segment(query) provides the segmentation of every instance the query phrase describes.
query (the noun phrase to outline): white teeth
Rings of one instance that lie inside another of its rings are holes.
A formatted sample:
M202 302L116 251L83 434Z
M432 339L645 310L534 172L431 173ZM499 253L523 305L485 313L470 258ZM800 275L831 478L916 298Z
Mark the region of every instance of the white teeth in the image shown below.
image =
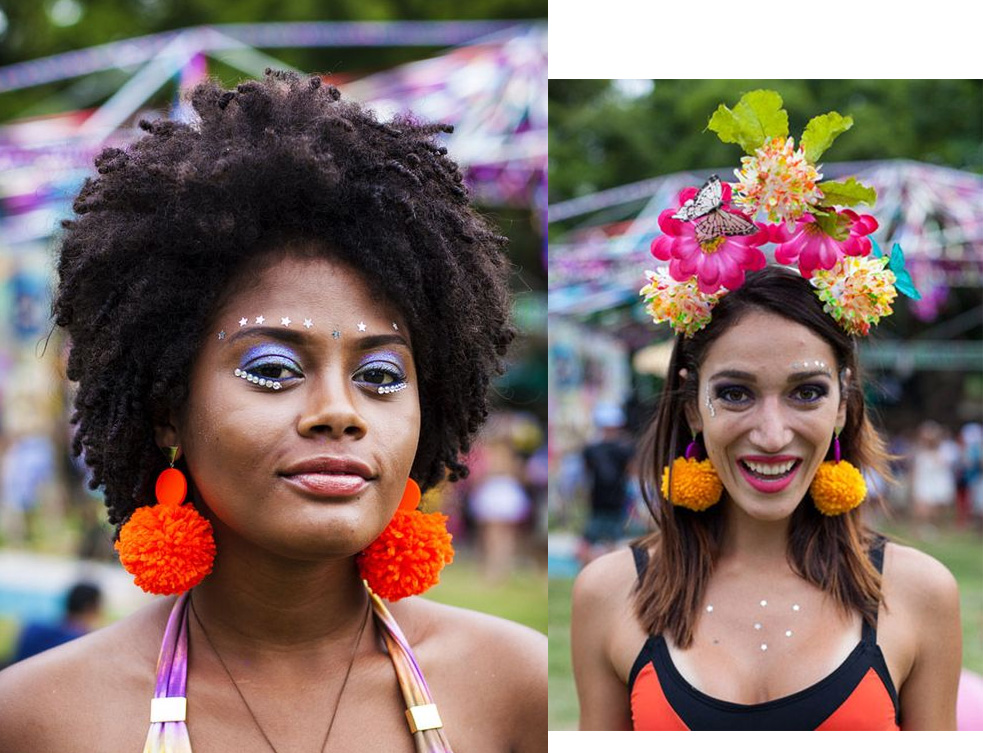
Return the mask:
M789 472L795 464L795 460L777 464L766 464L744 460L744 463L748 468L759 475L770 476L778 476L783 475Z

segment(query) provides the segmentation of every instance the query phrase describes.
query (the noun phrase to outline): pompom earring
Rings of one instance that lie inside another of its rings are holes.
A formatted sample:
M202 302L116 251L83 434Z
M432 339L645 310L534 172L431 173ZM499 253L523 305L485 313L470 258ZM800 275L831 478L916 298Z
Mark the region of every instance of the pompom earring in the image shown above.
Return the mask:
M841 459L841 450L837 430L834 435L834 461L825 461L820 465L810 486L810 494L816 508L824 515L831 516L842 514L859 506L866 499L867 487L863 477L859 470L849 462Z
M661 486L662 495L674 505L699 512L705 510L718 502L723 492L723 486L712 464L709 459L697 460L695 456L700 452L695 433L693 439L687 447L685 457L673 460L671 471L669 465L664 468ZM672 483L671 494L669 487L671 477Z
M421 499L421 491L414 479L408 479L400 504L392 519L378 538L356 557L360 574L371 590L382 598L393 601L422 593L439 582L439 574L445 565L453 561L452 535L446 529L447 516L439 513L426 514L416 509Z
M215 545L211 525L191 504L183 505L187 492L187 480L180 470L174 468L178 447L164 448L171 465L159 475L155 488L157 504L138 507L122 527L115 545L123 567L134 576L135 584L147 592L162 595L179 594L191 589L211 572L215 554Z

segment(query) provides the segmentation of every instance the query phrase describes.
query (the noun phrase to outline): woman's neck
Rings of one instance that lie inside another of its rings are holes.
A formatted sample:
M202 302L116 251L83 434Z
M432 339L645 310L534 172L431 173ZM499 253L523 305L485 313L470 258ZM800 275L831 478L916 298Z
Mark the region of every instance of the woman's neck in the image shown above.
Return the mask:
M347 641L364 615L368 598L352 556L317 562L292 560L276 556L239 539L216 541L219 551L212 573L192 591L192 599L198 614L212 635L245 650L304 651L341 640Z
M789 525L789 518L772 521L764 521L748 516L739 506L729 502L725 510L725 524L723 538L721 544L720 559L753 567L770 567L786 562Z

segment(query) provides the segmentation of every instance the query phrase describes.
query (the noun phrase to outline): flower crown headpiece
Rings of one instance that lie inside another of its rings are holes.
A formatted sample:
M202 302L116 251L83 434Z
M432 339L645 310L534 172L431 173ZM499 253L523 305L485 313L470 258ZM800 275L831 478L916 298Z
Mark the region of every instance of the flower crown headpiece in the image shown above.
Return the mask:
M721 104L707 125L724 143L736 143L745 150L734 187L713 175L698 189L690 186L679 193L678 206L662 211L657 222L663 234L652 240L651 253L669 266L645 273L649 281L640 291L655 322L669 322L676 332L690 337L710 322L713 307L723 295L743 285L746 272L767 266L760 245L775 243L775 260L782 265L796 265L800 274L811 282L826 311L850 335L867 335L871 326L889 314L898 290L915 300L921 297L904 266L903 252L897 243L886 257L870 236L879 227L874 217L847 208L876 202L876 190L853 179L821 182L819 158L835 138L852 127L853 120L834 111L811 119L796 148L788 132L788 117L778 92L760 89L744 95L733 110ZM753 222L759 211L773 224Z

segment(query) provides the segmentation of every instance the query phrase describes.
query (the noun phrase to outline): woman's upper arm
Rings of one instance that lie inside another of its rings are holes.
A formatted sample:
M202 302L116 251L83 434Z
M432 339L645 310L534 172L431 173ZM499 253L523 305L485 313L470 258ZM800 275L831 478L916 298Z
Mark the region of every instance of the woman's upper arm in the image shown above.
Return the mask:
M612 660L613 642L616 638L618 622L623 620L629 605L627 601L630 584L625 588L622 561L624 553L617 552L594 561L579 575L573 589L571 631L573 667L580 707L580 730L630 730L632 726L628 692L624 681L617 672Z
M903 598L912 623L911 628L916 638L916 648L910 671L900 690L901 724L903 730L956 730L956 700L962 657L962 641L958 586L953 576L944 566L929 556L914 550L907 550L897 576L904 578Z

